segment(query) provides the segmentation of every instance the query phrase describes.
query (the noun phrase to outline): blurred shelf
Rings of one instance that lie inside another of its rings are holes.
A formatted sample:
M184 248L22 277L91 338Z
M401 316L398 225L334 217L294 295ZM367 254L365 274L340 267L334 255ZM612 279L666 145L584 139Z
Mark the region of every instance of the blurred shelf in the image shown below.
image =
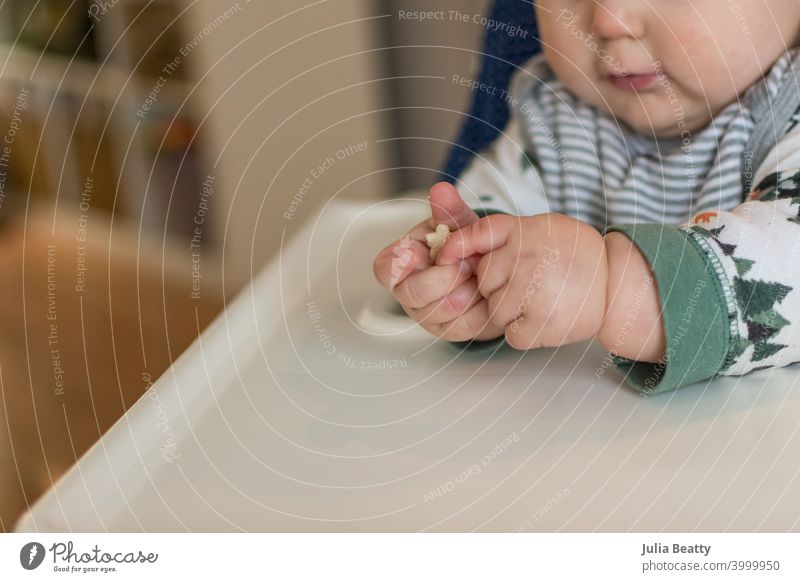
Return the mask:
M99 64L83 59L75 59L43 52L21 45L11 45L0 42L0 82L29 87L49 92L83 96L113 103L121 100L137 109L155 88L161 108L173 110L188 107L191 114L197 114L190 99L191 90L189 84L179 79L168 78L159 84L159 79L132 73L113 63Z
M131 0L110 6L95 19L88 8L103 5L53 0L30 7L26 2L10 3L0 10L0 134L15 123L22 126L10 157L13 178L0 194L11 193L38 199L51 199L69 207L79 206L90 193L92 207L99 207L137 224L146 236L184 243L196 234L191 220L208 200L203 197L203 180L208 176L197 121L204 117L192 95L189 60L182 52L182 31L178 25L183 3L176 0ZM84 37L71 39L59 29L63 24L76 34L85 29ZM75 46L76 57L64 54L63 47ZM54 37L60 42L61 51L51 51ZM203 242L209 246L211 232L203 232ZM22 101L24 115L14 109ZM39 18L28 24L37 9ZM85 48L89 35L93 46Z

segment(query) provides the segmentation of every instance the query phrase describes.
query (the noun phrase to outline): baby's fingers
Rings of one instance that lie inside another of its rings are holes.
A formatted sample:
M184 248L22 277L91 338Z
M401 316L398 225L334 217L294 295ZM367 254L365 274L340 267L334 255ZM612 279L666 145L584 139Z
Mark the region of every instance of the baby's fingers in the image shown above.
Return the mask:
M505 330L493 324L489 318L488 303L486 299L481 299L460 317L450 322L433 326L433 333L448 341L465 341L473 338L481 341L496 338L504 335Z
M407 308L406 310L413 319L425 325L437 324L449 322L461 316L474 305L483 298L478 290L476 277L469 277L467 280L443 298L419 309Z
M396 285L393 291L395 298L404 306L417 309L424 307L435 301L442 299L457 288L472 275L472 268L467 260L454 265L440 266L433 266L406 278Z
M476 254L483 255L491 252L505 245L513 228L520 226L518 217L502 214L493 214L480 219L461 229L451 233L441 250L436 262L439 265L451 264Z
M406 279L410 273L428 268L432 263L429 253L429 248L424 244L416 240L404 237L381 251L376 258L373 264L373 273L380 284L391 290Z

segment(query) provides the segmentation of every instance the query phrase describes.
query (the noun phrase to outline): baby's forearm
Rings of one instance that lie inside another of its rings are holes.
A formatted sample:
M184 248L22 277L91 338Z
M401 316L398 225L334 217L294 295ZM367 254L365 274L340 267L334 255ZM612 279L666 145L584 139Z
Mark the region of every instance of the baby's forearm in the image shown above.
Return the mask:
M657 287L648 262L630 239L621 233L613 232L604 236L608 270L606 305L606 315L596 339L611 353L637 361L657 362L663 358L666 348Z

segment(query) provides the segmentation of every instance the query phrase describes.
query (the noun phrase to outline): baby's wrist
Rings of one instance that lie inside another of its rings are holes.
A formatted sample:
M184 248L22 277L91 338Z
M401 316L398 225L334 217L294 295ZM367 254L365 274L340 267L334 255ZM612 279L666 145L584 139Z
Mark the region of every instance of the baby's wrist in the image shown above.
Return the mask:
M657 288L648 262L632 241L622 233L612 232L603 237L606 248L607 285L605 314L596 338L610 353L634 360L654 362L659 361L666 349Z

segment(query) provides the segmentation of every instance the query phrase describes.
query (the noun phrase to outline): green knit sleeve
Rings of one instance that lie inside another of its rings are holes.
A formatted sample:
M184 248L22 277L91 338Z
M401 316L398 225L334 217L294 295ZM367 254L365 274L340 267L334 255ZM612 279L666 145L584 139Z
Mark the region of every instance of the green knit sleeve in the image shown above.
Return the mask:
M625 381L644 394L661 393L713 377L723 368L730 343L730 324L726 300L720 277L716 272L712 259L687 232L673 225L652 224L610 226L602 233L619 232L630 238L647 260L653 272L659 297L666 342L666 354L661 362L640 362L618 357L613 358L615 365L625 376Z

